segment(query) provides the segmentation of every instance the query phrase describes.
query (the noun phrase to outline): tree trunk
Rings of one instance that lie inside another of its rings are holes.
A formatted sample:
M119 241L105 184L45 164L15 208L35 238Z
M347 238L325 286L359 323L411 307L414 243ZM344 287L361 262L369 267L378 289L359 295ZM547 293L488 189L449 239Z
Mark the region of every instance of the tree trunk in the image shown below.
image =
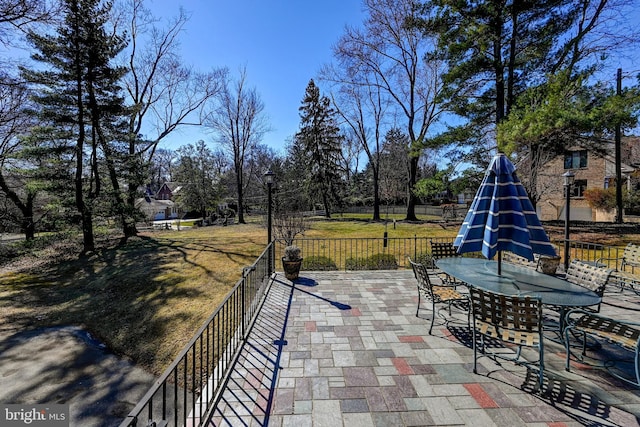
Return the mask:
M243 224L245 223L244 217L243 196L243 192L242 185L238 185L238 198L237 202L238 206L237 205L238 213L237 211L238 219L238 223Z
M234 160L236 177L237 194L238 224L245 224L244 216L243 197L243 179L242 175L243 173L243 169L240 165L242 159L241 159L240 155L236 152Z
M327 218L331 218L330 206L326 192L323 192L323 203L325 211L325 217Z
M5 194L8 199L12 201L15 206L20 210L22 216L21 223L21 229L25 234L25 238L27 241L35 239L35 224L33 218L33 206L36 195L35 193L28 192L25 202L22 201L17 193L11 188L7 184L2 173L0 173L0 188Z
M82 208L80 210L82 221L83 247L82 254L85 255L95 250L95 244L93 231L92 214L91 210L83 204Z
M374 194L373 213L373 221L380 221L380 207L379 184L379 171L378 167L372 167L373 177L373 190Z
M33 220L33 217L24 217L22 221L22 228L25 234L25 239L26 241L30 241L34 239L35 237L35 224Z
M493 47L493 52L494 58L493 58L495 78L496 88L496 124L499 124L505 116L505 90L504 67L502 59L501 44L503 23L499 16L499 12L495 12L497 13L496 19L493 25L497 34Z
M407 212L405 220L410 221L418 221L415 212L415 208L417 204L417 198L414 193L413 189L415 184L417 180L417 170L419 158L417 157L411 157L410 160L408 191L408 197Z

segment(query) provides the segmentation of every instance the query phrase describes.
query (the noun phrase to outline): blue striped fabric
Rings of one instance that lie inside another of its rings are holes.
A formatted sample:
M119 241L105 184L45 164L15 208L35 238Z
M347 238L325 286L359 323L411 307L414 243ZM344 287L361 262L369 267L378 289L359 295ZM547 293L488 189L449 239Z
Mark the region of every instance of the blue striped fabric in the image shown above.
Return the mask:
M454 242L460 253L480 251L488 259L492 259L498 251L509 251L531 260L534 253L552 256L556 256L555 250L542 226L523 185L515 174L515 167L504 153L498 153L493 159L478 190Z

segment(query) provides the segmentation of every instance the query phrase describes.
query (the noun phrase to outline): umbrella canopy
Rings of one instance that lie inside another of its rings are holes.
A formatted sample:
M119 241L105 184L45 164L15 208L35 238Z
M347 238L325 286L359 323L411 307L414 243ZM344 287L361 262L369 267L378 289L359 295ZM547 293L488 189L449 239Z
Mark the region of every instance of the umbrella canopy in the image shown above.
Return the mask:
M480 251L487 259L491 259L500 251L509 251L533 261L534 253L556 257L556 252L541 224L524 187L515 173L515 167L504 153L498 153L493 159L478 190L454 242L459 253Z

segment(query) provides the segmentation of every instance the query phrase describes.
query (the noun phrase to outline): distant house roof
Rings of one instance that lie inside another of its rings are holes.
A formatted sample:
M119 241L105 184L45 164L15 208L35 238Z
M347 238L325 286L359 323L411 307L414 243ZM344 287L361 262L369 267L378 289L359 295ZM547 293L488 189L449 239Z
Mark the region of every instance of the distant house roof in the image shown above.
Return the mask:
M183 187L183 183L173 182L166 182L161 185L161 186L156 193L156 197L160 199L164 198L162 197L158 197L158 195L163 194L170 194L171 197L175 195L180 192L180 191Z
M162 200L154 199L147 197L136 199L135 205L137 209L142 209L146 208L159 209L170 208L174 206L174 202L170 200Z

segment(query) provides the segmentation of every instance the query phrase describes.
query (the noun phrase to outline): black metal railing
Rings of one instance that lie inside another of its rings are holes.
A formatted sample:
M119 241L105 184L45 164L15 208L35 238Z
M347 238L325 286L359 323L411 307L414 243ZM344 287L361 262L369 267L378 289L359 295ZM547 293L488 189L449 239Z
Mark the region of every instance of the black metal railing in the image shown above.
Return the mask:
M367 268L379 261L380 269L393 268L410 268L407 258L418 259L421 255L430 253L430 241L452 241L454 237L421 237L415 236L404 238L301 238L295 240L294 244L300 247L305 261L302 268L306 270L338 270L343 271L357 269L368 269L373 270L377 268ZM284 244L277 243L275 252L278 259L283 256ZM395 262L384 262L387 260L395 260Z
M252 266L244 268L242 277L200 329L122 423L119 427L148 426L179 426L183 425L200 426L206 422L206 416L214 407L217 396L224 385L226 377L241 346L244 341L259 310L273 271L273 245L269 245Z
M358 269L376 269L374 268L359 268L373 265L372 263L360 262L356 260L366 260L382 256L395 261L392 268L409 268L407 258L418 259L425 254L430 254L430 242L452 241L454 237L421 237L415 236L408 238L303 238L294 240L294 244L300 247L305 261L302 266L302 270L337 270L342 271ZM616 258L621 256L625 247L616 247L593 243L570 240L570 259L578 259L593 263L602 258ZM558 256L563 257L564 240L554 241L558 249ZM278 259L282 257L285 245L276 244L275 252ZM383 260L381 262L382 268L393 264ZM465 256L481 256L476 253Z
M620 258L624 251L624 247L617 247L594 243L569 240L569 259L577 259L588 262L595 263L602 259L608 259L610 260L599 263L603 266L614 269L618 267L615 261L610 261L613 259ZM564 255L564 240L555 242L561 250L559 254L562 258Z

